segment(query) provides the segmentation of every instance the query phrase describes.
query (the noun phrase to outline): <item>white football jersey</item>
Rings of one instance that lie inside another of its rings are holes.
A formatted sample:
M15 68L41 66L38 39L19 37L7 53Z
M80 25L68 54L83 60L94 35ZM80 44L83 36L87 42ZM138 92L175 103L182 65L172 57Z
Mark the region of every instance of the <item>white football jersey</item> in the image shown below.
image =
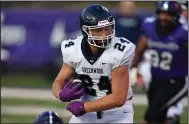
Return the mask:
M83 37L84 36L80 36L67 40L63 41L61 45L61 48L63 56L63 62L69 65L74 68L80 79L83 83L84 88L85 86L85 91L88 97L88 98L84 98L87 99L92 98L93 100L107 95L107 94L111 93L111 74L112 70L120 66L127 65L129 64L134 56L135 52L135 45L126 39L124 38L120 38L116 37L112 40L112 44L110 47L106 48L104 52L95 59L91 56L87 55L88 51L84 50L83 43L86 46L87 41L82 41ZM127 98L131 98L133 94L132 90L130 85Z

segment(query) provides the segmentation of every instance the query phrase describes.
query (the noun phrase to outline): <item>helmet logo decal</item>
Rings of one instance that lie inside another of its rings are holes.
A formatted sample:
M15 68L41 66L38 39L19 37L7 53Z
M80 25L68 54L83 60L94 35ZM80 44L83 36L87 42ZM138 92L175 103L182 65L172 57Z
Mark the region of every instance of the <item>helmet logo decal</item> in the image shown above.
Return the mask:
M110 24L108 20L102 20L104 21L99 21L98 24L98 26L106 25Z
M165 3L163 6L163 7L166 11L168 8L168 3Z

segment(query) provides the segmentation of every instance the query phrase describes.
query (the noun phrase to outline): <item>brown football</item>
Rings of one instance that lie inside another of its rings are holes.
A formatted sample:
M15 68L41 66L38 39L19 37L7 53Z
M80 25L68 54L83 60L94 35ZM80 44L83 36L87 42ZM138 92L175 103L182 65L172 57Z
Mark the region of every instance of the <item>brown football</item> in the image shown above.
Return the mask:
M80 87L76 90L78 91L82 89L82 81L79 79L73 79L73 81L71 85L70 84L70 88L72 88L79 83L80 85Z

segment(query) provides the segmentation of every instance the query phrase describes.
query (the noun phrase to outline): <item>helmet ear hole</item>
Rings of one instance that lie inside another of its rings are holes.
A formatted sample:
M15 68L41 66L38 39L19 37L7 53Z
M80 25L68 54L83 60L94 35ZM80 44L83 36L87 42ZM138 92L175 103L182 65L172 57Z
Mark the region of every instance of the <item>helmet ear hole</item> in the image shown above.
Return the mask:
M83 33L84 31L86 35L88 34L89 30L87 26L85 25L82 26Z
M87 29L88 28L84 25L83 24L82 28L85 32Z
M87 26L85 25L82 26L82 31L85 38L88 38L88 34L89 30Z

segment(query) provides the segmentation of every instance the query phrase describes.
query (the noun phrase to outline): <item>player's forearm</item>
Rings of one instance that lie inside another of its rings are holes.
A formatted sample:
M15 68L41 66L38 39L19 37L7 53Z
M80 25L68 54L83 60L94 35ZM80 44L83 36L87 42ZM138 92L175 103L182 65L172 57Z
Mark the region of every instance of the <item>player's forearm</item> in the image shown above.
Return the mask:
M59 99L61 98L59 98L59 94L62 90L62 87L58 82L54 82L52 86L52 91L55 97Z
M133 66L137 67L141 60L146 49L147 48L137 48L135 52L135 55L133 59L132 64Z
M91 112L102 111L112 109L116 107L120 107L121 106L125 103L126 100L126 96L125 99L122 98L114 94L110 94L106 96L94 101L90 101L85 103L84 105L86 113L87 112Z
M142 35L139 39L135 53L135 57L133 58L132 65L136 67L137 65L138 67L138 64L142 58L144 52L147 48L147 37Z
M145 51L136 51L135 56L132 62L132 66L137 67L141 59L144 52Z

